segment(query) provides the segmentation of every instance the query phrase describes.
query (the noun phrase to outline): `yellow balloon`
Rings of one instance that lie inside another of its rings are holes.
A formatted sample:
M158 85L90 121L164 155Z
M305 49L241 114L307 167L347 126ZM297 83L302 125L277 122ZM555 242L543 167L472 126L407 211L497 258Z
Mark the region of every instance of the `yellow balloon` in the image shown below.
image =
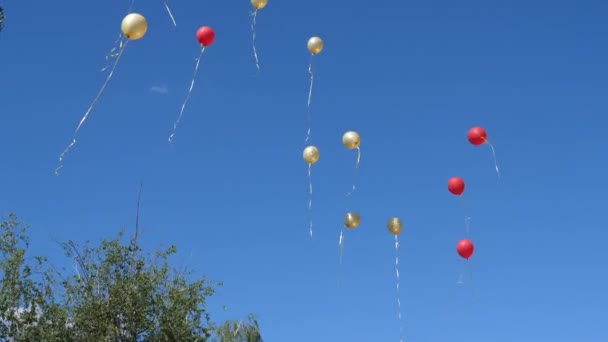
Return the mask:
M357 148L360 144L361 139L358 133L354 131L349 131L343 134L342 141L343 145L348 149L353 149Z
M313 164L317 162L320 156L319 151L315 146L310 145L305 148L303 152L303 158L305 162L309 164Z
M251 3L253 7L257 10L259 10L267 6L268 0L251 0Z
M319 54L322 50L324 46L322 39L319 37L313 37L308 40L307 47L310 53L314 55Z
M135 13L129 13L123 20L121 24L121 29L123 34L127 39L132 40L137 40L143 37L147 30L147 23L145 18L141 14Z
M357 213L351 212L350 212L345 215L344 220L344 224L346 228L353 229L359 226L360 224L360 217Z
M400 219L395 217L396 218L392 218L388 221L387 226L388 231L394 235L399 235L402 230L402 223Z

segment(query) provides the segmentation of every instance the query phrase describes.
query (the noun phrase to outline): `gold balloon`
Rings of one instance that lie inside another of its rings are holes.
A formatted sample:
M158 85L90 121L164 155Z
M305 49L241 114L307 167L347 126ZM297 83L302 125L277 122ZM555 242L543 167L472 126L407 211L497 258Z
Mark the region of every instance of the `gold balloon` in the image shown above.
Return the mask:
M305 162L309 164L313 164L317 162L320 156L319 151L316 147L311 145L306 147L303 152L303 158Z
M400 219L395 217L390 219L387 224L388 231L394 235L399 235L402 230L402 223Z
M319 37L313 37L308 40L307 47L310 53L314 55L319 54L322 50L324 46L322 39Z
M345 215L344 220L344 224L346 228L353 229L359 226L360 222L360 217L357 213L351 212L350 212Z
M251 0L251 3L253 7L257 10L259 10L267 6L268 0Z
M123 34L127 39L132 40L136 40L142 38L145 34L147 30L147 23L145 18L141 14L135 13L129 13L123 20L121 24L121 29Z
M358 133L354 131L349 131L343 134L342 141L343 145L348 149L353 149L357 148L360 144L360 137Z

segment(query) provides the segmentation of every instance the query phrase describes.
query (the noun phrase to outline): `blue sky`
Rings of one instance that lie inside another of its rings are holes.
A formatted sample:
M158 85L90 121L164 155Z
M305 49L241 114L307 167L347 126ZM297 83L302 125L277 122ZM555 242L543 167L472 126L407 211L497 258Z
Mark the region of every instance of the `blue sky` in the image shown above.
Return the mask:
M104 57L117 36L128 1L45 2L4 0L6 26L0 37L0 94L1 210L15 212L32 226L34 251L49 254L56 263L65 262L54 240L111 238L121 226L132 230L138 182L144 182L142 209L143 242L149 249L175 242L182 253L174 260L225 284L208 305L215 320L257 313L266 341L399 341L394 286L394 248L384 224L395 215L406 224L401 237L401 297L406 341L529 342L594 342L608 340L605 324L608 221L605 214L606 124L608 77L605 15L608 3L600 1L387 1L272 1L258 14L257 45L262 71L257 76L251 50L250 2L171 2L177 25L174 29L161 1L137 1L134 9L147 17L150 27L145 38L129 44L109 86L79 134L79 143L66 158L60 177L53 175L58 157L103 80ZM312 105L313 141L322 155L313 170L315 238L308 240L306 167L301 156L306 133L307 39L315 34L324 38L325 48L316 60ZM465 235L460 202L446 191L446 180L455 175L465 178L473 243L474 302L469 284L455 284L464 262L455 253L455 243ZM197 82L172 146L166 141L187 91L199 48L193 35L201 24L214 27L217 39L203 57ZM357 191L347 204L344 195L351 185L355 153L342 148L341 135L352 128L362 135L362 156ZM363 224L346 235L341 286L337 287L337 238L345 211L359 211ZM497 183L488 146L472 147L466 140L466 131L474 125L484 126L496 148L503 178Z

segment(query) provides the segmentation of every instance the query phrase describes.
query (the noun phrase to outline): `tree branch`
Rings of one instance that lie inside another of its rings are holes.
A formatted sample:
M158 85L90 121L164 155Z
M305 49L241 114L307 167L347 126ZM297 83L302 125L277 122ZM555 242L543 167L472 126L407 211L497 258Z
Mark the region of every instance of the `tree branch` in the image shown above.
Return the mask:
M141 181L137 199L136 213L135 222L135 232L133 240L134 243L137 243L137 241L139 233L139 215L141 196L143 187L143 183Z
M139 215L141 198L143 186L143 184L140 180L140 185L137 200L135 220L135 230L134 235L131 241L131 253L130 264L131 270L129 271L133 272L135 265L135 255L138 237L139 235Z

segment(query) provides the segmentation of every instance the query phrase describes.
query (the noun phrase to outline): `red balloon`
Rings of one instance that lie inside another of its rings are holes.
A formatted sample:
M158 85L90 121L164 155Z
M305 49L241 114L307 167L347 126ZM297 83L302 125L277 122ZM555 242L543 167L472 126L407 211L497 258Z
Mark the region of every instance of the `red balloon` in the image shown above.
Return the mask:
M471 241L467 239L462 239L464 240L460 240L457 244L457 252L461 257L465 259L469 259L472 255L474 250L474 246L472 242Z
M465 188L465 184L462 178L458 177L453 177L448 180L448 189L452 194L457 195L461 195L463 192Z
M196 35L197 41L202 45L206 47L207 46L211 45L214 40L215 36L215 34L212 28L207 26L202 26L197 30Z
M476 146L481 145L486 142L487 138L487 134L485 130L481 127L477 126L470 129L467 134L467 137L470 143Z

